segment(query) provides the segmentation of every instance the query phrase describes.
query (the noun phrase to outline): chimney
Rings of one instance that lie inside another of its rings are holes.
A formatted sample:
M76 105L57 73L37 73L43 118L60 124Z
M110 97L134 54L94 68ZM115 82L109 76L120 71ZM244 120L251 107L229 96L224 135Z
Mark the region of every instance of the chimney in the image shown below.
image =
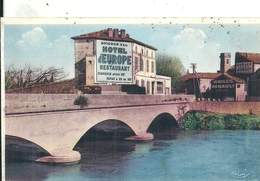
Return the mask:
M121 38L123 38L124 40L125 36L125 30L123 29L120 30Z
M117 38L118 38L118 29L114 29L114 37Z
M108 28L107 32L108 30L108 35L109 37L113 37L113 35L112 28Z

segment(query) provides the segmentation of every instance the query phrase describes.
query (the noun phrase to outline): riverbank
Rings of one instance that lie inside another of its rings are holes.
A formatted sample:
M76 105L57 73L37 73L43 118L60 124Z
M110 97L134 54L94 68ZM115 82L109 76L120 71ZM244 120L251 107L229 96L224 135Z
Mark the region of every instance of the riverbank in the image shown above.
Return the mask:
M247 114L217 114L209 112L199 111L191 111L186 114L183 118L181 122L181 125L183 129L190 130L209 130L207 129L214 130L226 129L229 130L260 130L260 117L259 115Z

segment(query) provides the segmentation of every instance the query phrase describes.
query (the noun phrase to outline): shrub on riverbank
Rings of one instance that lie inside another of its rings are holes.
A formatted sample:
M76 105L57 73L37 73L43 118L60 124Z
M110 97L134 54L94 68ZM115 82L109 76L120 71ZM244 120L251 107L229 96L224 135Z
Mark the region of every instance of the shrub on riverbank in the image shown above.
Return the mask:
M216 114L208 112L201 112L193 111L188 113L182 118L181 125L183 129L193 130L204 129L214 129L212 130L221 129L227 129L231 130L240 129L245 129L260 130L260 116L254 115L246 115L234 114L236 115L228 114Z

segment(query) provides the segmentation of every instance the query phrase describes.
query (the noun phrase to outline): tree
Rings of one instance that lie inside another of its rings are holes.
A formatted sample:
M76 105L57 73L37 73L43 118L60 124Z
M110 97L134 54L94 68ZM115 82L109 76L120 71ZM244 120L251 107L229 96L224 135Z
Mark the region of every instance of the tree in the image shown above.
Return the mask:
M40 84L54 82L65 78L69 74L64 72L63 68L56 68L53 66L50 67L45 69L42 67L38 68L36 67L32 67L29 65L25 65L25 67L21 68L15 68L12 64L7 70L5 73L5 88L6 90L10 90L16 88L25 88Z
M14 79L14 78L8 70L6 73L5 71L5 90L9 90L17 88L17 85Z
M162 75L171 77L171 81L172 87L176 89L176 91L180 91L181 85L181 78L184 74L185 70L183 65L181 61L178 57L166 54L159 53L156 57L156 72L158 75Z

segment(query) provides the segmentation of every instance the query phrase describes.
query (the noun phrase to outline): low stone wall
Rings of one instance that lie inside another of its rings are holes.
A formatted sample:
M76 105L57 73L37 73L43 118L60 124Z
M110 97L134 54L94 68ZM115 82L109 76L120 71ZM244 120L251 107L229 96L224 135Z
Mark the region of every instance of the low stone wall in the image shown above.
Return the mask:
M260 115L260 102L235 102L209 101L205 101L203 102L196 102L190 103L190 110L199 110L212 112L216 113L233 114L255 114Z
M6 91L6 94L20 94L18 93L27 94L42 94L40 93L49 94L62 94L60 93L67 94L72 94L78 91L76 90L75 86L75 82L74 79L69 79L71 80L66 80L58 82L52 82L52 83L36 85L31 87L23 88L12 90Z
M14 113L30 112L45 111L51 111L69 109L78 109L79 106L74 105L74 101L80 94L5 94L5 114ZM109 107L122 106L140 105L149 104L165 104L174 102L178 103L179 102L191 102L195 100L193 95L149 95L113 95L91 94L83 94L88 98L90 102L89 106L87 108Z

